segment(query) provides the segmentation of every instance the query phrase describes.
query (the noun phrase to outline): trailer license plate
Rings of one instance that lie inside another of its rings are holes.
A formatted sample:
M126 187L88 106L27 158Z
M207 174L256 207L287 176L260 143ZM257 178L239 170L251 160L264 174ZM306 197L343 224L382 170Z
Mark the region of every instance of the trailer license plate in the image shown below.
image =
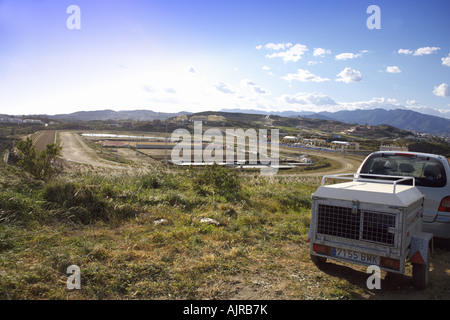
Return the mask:
M346 259L347 260L351 260L358 261L375 265L379 265L379 260L380 262L379 256L374 255L345 249L337 248L333 248L331 254L334 256Z

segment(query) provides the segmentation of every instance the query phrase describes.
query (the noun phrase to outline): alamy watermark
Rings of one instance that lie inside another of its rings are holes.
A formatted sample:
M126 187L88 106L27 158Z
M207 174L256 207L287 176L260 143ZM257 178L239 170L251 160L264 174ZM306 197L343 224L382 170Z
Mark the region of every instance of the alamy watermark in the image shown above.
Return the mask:
M66 23L66 25L69 30L77 30L81 29L81 10L79 6L77 5L69 5L71 6L67 7L66 13L71 15L67 18Z
M375 5L371 5L367 8L366 13L372 15L367 19L366 24L367 28L371 30L376 29L381 29L381 10L379 6Z
M371 274L368 278L366 282L367 287L369 290L376 289L381 289L381 270L379 266L375 265L371 265L367 267L366 273Z
M81 8L77 5L71 5L67 7L66 13L71 15L66 19L66 25L69 30L77 30L81 29ZM366 24L367 28L371 30L376 29L381 29L381 10L379 6L375 5L371 5L367 7L366 13L371 14L367 20L366 19Z
M271 129L270 132L266 129L259 129L258 132L254 129L225 129L225 137L219 128L210 128L203 133L201 121L195 121L193 135L186 129L177 129L172 134L172 140L180 141L172 148L171 157L172 163L179 165L188 164L211 164L215 163L223 165L238 166L248 165L260 169L261 174L266 175L272 175L277 173L279 166L279 129Z
M81 289L81 272L79 267L75 265L71 265L67 268L66 273L70 275L67 280L67 288L70 290L77 289Z

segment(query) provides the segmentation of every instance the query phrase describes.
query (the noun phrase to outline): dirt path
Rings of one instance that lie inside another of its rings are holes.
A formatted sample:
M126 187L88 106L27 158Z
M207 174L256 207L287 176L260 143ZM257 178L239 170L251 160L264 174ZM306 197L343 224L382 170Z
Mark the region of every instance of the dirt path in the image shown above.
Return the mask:
M329 159L337 162L338 166L332 166L331 168L322 170L301 172L293 174L283 174L283 176L303 176L320 177L324 175L352 173L356 172L360 165L364 157L352 156L344 155L340 153L314 151L308 150L308 155L312 155L321 157ZM298 155L299 152L297 148L293 150L285 148L282 153L290 153Z
M116 169L123 169L126 167L124 165L103 159L97 156L96 151L89 147L77 133L73 132L59 132L60 139L62 148L62 157L69 161L95 166L99 166L107 168Z
M34 145L38 155L41 151L46 149L46 145L49 144L56 143L56 130L45 130L47 131L42 131L37 134L33 139Z
M85 143L83 138L79 136L76 132L66 131L62 131L58 133L61 142L62 150L62 156L68 161L94 166L98 166L106 168L119 169L124 169L128 166L122 164L100 158L96 153L96 151L91 148ZM287 174L282 176L311 176L316 177L328 174L350 173L355 172L360 165L361 161L357 159L339 154L328 152L322 152L308 151L309 154L318 156L330 159L338 163L338 166L334 166L328 170L320 170L316 172L305 172L292 174ZM49 130L45 135L41 134L38 135L39 140L47 140L47 138L51 138ZM299 149L291 150L287 148L282 151L286 153L298 154ZM138 162L142 164L142 160Z
M325 153L320 153L314 154L322 157L333 160L339 163L340 167L331 169L326 171L311 173L310 174L306 173L303 175L317 176L321 176L327 174L327 175L331 174L335 174L352 173L356 172L362 162L355 159L340 154L336 154L327 152Z

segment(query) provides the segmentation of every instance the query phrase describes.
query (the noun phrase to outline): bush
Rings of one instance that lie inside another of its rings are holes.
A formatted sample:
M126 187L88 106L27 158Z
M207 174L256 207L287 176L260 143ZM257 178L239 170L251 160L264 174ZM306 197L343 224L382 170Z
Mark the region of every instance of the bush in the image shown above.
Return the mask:
M213 165L207 165L202 173L193 180L194 190L201 195L217 195L225 197L227 201L236 200L239 196L241 191L241 187L239 179L237 172L228 170L214 163Z
M104 188L96 185L78 185L72 182L55 182L46 185L42 193L42 198L48 203L49 209L62 209L64 216L75 222L87 224L97 221L104 221L119 220L134 216L139 208L129 205L119 205L110 200L111 191L108 185Z
M44 200L55 205L60 208L66 209L72 219L74 219L79 222L86 224L98 219L103 220L107 219L108 203L96 186L90 186L84 185L78 186L71 182L66 183L53 183L49 184L44 188L42 196Z
M26 140L22 140L17 144L17 148L19 152L19 158L18 165L26 171L30 173L38 179L49 180L52 176L54 172L53 162L60 153L61 148L55 144L47 144L46 149L42 151L38 155L33 144L32 139L28 137Z

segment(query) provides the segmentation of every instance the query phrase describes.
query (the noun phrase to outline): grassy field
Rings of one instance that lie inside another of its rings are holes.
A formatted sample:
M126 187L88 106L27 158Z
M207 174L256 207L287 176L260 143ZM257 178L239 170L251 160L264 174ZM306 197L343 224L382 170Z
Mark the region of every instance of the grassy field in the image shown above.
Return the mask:
M2 166L1 170L0 219L0 297L4 299L65 299L69 298L92 299L120 299L141 298L145 299L228 298L233 296L233 290L223 288L235 277L239 278L261 264L265 272L275 272L280 266L278 260L282 261L285 253L282 247L302 245L308 231L310 212L310 195L317 186L317 179L279 179L247 175L238 179L220 167L216 180L229 184L227 191L221 191L215 181L206 181L201 171L193 170L178 172L159 168L144 175L79 173L75 169L69 174L62 174L55 181L45 184L12 167ZM80 266L82 274L82 291L70 292L66 289L67 267L73 264ZM201 218L213 218L214 224L201 222Z
M112 174L108 169L93 171L79 170L72 164L71 170L66 170L53 181L45 184L10 166L0 166L0 299L269 299L353 299L418 298L445 299L449 297L450 283L447 275L450 258L448 253L438 255L433 259L434 268L440 268L443 274L428 293L413 291L408 276L387 277L383 282L384 290L374 293L365 287L367 276L362 268L340 264L332 264L321 271L311 263L306 239L310 220L311 195L318 186L320 178L296 177L265 177L254 174L237 175L221 167L207 172L197 169L178 171L161 167L138 175L127 172ZM81 271L81 290L67 290L67 267L71 265L78 265Z
M321 175L309 176L289 174L266 177L256 172L242 172L220 167L179 169L155 163L142 169L122 170L115 171L107 167L93 167L61 160L59 173L53 180L46 183L35 179L14 166L0 165L0 299L145 299L181 300L188 299L290 300L295 299L450 299L450 252L436 250L432 257L431 287L424 291L412 290L410 265L405 276L383 274L382 290L372 291L366 288L367 275L364 268L342 263L327 263L323 269L318 269L309 258L309 245L306 240L311 216L311 195L320 184ZM81 273L81 290L67 290L67 268L71 265L79 265ZM331 161L320 163L323 167L318 172L338 165Z

